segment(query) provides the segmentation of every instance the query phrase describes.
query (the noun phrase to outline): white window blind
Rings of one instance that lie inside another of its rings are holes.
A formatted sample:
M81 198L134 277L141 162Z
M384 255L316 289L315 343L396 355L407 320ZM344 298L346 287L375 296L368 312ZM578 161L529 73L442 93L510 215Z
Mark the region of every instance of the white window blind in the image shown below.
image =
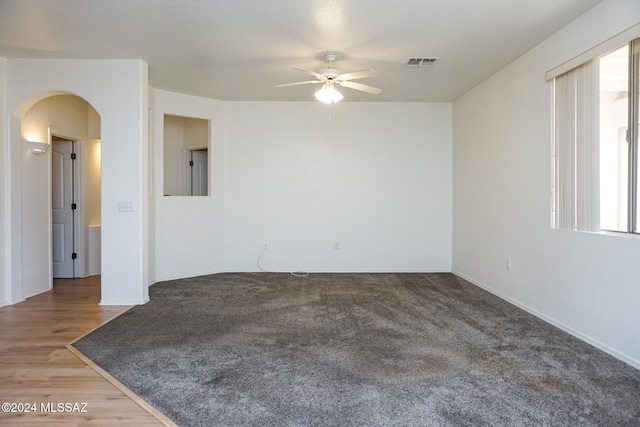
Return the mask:
M555 168L555 224L557 228L570 230L595 231L600 230L599 207L599 69L597 60L593 60L555 78Z

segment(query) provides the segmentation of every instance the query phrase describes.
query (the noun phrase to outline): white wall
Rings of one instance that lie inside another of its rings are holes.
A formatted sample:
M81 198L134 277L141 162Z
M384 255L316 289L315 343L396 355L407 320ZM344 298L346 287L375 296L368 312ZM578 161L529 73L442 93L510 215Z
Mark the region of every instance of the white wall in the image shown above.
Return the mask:
M151 205L153 210L150 222L154 225L151 239L153 246L150 252L154 258L151 263L154 267L151 273L153 279L158 281L220 272L224 271L224 158L224 103L215 100L152 89L153 129L153 162L154 176ZM209 196L163 196L163 141L164 133L163 118L165 114L211 120L211 144L209 148L210 168Z
M101 209L101 143L100 139L86 139L81 142L80 165L83 211L83 224L84 228L83 243L84 257L83 255L82 276L96 275L100 275L101 256L100 243L101 217L100 219Z
M84 214L84 222L86 226L97 226L101 224L101 203L100 199L101 189L101 143L100 139L87 139L82 141L81 178L83 190Z
M209 130L209 122L205 120L190 118L184 118L183 130L184 142L184 147L193 150L208 148Z
M225 147L225 265L227 271L256 271L258 257L266 240L270 244L261 261L262 268L274 271L451 271L451 103L342 103L332 106L330 120L328 106L319 103L227 102L226 106ZM334 249L334 242L339 242L340 249Z
M545 80L545 72L640 21L640 1L612 0L604 2L454 102L453 149L453 271L640 368L640 262L640 239L636 237L621 237L554 230L550 228L550 210L552 114L552 84ZM512 259L512 269L506 269L507 257Z
M36 103L26 112L21 121L21 131L23 136L27 139L37 141L47 141L49 127L56 130L87 138L88 136L88 124L89 106L87 102L81 98L73 95L56 95L44 99Z
M11 248L10 235L10 212L9 169L7 165L9 153L9 148L6 142L9 138L6 107L6 60L0 57L0 307L10 304L12 300L11 291L11 277L9 253Z
M10 270L11 302L19 301L23 296L25 266L38 269L47 268L47 263L25 263L28 255L23 250L41 241L42 235L48 233L43 218L48 207L39 210L32 205L44 183L22 182L34 170L33 159L21 139L20 118L31 105L48 95L64 92L78 95L94 106L101 118L102 132L102 174L101 218L103 235L102 242L102 304L134 304L148 301L148 253L147 248L148 186L147 103L148 97L147 64L139 60L69 60L7 59L7 75L6 112L11 113L10 134L2 142L2 147L9 150L9 156L2 165L2 170L9 170L9 183L4 187L9 189L11 202L8 222L11 228L11 259ZM133 201L134 212L118 212L119 201ZM24 234L27 227L38 228Z
M156 281L226 271L258 271L256 262L264 241L269 241L270 248L263 258L262 267L274 270L347 271L451 271L451 104L368 104L344 103L333 107L331 121L326 106L314 103L223 102L153 89L153 197L152 276ZM211 197L163 197L163 118L165 114L211 120ZM341 249L334 249L334 242L339 242Z
M184 118L179 116L165 115L163 119L164 121L162 141L163 164L162 175L162 181L163 195L170 196L180 196L184 194L183 158L184 134Z

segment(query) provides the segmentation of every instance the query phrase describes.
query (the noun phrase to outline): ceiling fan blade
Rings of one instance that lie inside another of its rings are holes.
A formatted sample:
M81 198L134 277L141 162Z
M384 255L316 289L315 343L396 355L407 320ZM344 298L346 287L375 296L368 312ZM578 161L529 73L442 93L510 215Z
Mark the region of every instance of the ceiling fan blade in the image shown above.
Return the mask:
M274 85L274 87L283 87L299 85L308 84L324 83L323 81L315 80L313 81L307 81L291 83L286 84L282 84Z
M308 69L302 68L292 68L295 70L302 71L314 76L323 82L327 80L327 77L324 75Z
M338 81L337 83L341 86L353 89L376 95L381 93L382 89L371 86L358 83L349 81Z
M358 79L368 77L372 77L377 75L377 72L371 69L364 69L362 70L356 71L342 74L337 77L337 79L345 81L350 80Z

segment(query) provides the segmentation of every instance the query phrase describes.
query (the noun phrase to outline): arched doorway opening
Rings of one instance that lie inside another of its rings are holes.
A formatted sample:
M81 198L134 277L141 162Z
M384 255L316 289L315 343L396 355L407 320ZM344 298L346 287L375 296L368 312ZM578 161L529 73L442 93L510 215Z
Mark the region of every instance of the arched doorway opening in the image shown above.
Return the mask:
M75 94L59 92L48 92L33 96L23 102L14 113L14 123L19 123L21 138L24 142L21 169L20 197L22 208L20 238L22 294L25 298L51 289L54 277L86 277L93 274L100 274L100 152L100 116L88 102ZM67 263L66 268L61 269L59 265ZM61 220L61 215L69 217Z

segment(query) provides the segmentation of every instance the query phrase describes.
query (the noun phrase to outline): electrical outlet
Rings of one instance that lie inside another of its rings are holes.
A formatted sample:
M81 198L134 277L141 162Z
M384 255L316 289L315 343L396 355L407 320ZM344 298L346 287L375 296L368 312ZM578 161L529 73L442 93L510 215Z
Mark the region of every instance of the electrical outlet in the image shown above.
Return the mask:
M119 212L133 212L133 201L119 201L118 206Z
M340 242L336 242L338 241L334 242L334 249L336 250L340 249Z

